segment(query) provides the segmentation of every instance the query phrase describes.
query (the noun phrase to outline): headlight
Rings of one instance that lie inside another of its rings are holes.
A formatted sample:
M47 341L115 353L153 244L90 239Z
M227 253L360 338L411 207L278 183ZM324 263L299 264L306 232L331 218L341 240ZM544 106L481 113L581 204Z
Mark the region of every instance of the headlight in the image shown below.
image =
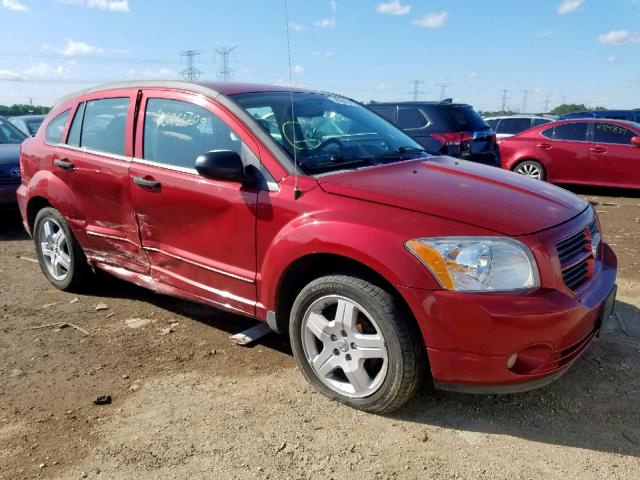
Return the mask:
M460 291L506 291L539 287L539 279L536 264L530 251L526 246L517 240L501 237L439 237L437 238L419 238L410 240L405 243L406 248L431 270L443 288Z

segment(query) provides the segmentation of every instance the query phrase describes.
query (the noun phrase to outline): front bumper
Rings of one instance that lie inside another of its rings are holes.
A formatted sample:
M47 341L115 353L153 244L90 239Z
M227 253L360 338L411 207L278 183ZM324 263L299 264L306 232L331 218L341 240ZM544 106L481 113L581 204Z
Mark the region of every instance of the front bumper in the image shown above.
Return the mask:
M548 288L542 288L523 294L477 294L446 291L430 291L406 288L402 292L417 319L426 343L432 376L436 388L449 390L482 393L502 393L525 390L545 385L565 372L580 356L599 332L602 306L615 286L617 263L615 255L608 245L603 244L602 270L578 296Z
M16 206L17 202L16 192L20 184L13 184L11 185L0 185L0 206L4 207L7 206Z

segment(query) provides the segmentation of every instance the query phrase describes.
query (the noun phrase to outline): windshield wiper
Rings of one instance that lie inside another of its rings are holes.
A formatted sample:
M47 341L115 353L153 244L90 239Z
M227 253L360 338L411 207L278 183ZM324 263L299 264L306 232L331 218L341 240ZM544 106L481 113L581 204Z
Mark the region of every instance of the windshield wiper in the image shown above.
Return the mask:
M404 159L403 154L410 153L410 154L417 153L419 154L428 152L425 149L411 146L401 146L395 150L383 153L374 157L375 160L386 158L390 158L397 157L402 160Z

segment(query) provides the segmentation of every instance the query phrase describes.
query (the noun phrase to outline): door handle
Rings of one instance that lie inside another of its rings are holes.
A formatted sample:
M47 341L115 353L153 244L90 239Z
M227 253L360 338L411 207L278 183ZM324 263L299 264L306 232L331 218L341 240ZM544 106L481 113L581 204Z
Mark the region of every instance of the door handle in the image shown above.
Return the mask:
M157 181L153 180L146 179L142 177L133 177L133 179L134 183L135 183L141 187L149 189L158 189L161 187L161 183Z
M56 159L54 162L57 167L64 170L73 170L76 166L71 162L65 159Z
M551 149L552 147L553 146L547 143L541 143L537 145L538 148L547 149Z
M597 147L592 147L589 149L591 152L598 153L605 153L606 151L607 150L603 147L595 146Z

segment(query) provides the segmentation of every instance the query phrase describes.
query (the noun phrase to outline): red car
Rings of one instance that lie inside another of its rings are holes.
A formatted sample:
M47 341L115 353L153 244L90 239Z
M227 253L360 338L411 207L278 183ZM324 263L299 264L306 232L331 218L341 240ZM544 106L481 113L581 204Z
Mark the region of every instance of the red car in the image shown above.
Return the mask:
M582 184L598 186L640 189L640 124L627 121L603 119L574 119L550 123L527 130L511 137L499 140L503 168L540 180L544 180L558 184Z
M142 82L107 85L67 98L54 107L36 136L23 144L21 157L22 183L17 194L25 227L32 234L43 273L54 286L67 291L82 286L94 268L158 292L211 305L264 321L275 331L289 334L293 351L304 375L323 394L365 411L390 412L409 400L427 371L438 389L475 392L510 392L538 387L561 375L585 350L611 314L615 294L616 256L601 238L598 218L590 204L567 191L501 170L453 158L429 156L403 132L363 106L338 95L273 87L226 83Z

